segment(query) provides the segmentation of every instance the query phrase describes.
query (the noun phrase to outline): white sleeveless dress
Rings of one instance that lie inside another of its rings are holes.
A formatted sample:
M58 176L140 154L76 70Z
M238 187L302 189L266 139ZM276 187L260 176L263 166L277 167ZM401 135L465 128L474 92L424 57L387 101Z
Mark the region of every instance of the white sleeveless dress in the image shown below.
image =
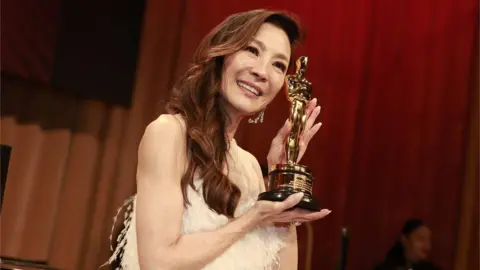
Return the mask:
M202 269L207 270L270 270L279 268L279 260L278 253L285 245L283 238L287 232L286 228L270 227L260 227L251 231L229 248L222 254ZM242 149L232 140L227 160L229 167L228 178L242 190L242 195L235 213L236 217L240 216L254 205L258 195L262 190L260 183L262 177L259 164L251 154ZM201 187L202 180L198 179L194 183L198 191L194 191L190 186L187 193L190 203L184 210L181 232L184 235L205 231L212 231L228 223L228 218L209 209L203 198ZM139 270L137 247L135 210L135 195L123 204L128 206L124 221L125 227L117 239L117 247L108 262L109 263L119 258L121 269L132 270ZM234 162L238 160L243 162Z

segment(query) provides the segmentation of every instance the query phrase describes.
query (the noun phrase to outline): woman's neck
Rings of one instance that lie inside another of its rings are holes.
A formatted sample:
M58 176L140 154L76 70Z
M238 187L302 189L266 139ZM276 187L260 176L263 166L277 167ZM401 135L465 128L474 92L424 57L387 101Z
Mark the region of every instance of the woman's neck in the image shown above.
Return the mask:
M228 104L222 99L220 106L222 106L223 110L226 115L225 120L226 121L225 126L225 131L227 135L227 139L230 141L233 139L240 123L245 116L243 115L237 110Z
M238 118L230 118L230 116L228 120L227 118L226 128L226 132L228 140L230 141L235 138L235 134L242 119L243 118L236 117Z

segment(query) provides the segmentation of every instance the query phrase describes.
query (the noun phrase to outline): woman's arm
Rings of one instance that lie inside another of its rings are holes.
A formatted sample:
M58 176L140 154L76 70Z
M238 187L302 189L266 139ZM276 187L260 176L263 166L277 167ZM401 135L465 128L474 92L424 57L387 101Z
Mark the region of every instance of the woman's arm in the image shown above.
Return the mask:
M186 157L185 133L181 124L173 115L163 115L148 126L140 143L137 176L138 186L136 208L137 233L139 262L142 269L200 269L222 253L254 227L258 222L258 218L251 212L214 231L181 236L180 232L184 208L180 180L187 164Z
M280 270L293 270L298 269L298 247L297 238L296 227L287 223L285 224L276 224L279 226L288 228L288 232L283 240L284 240L286 244L284 248L281 249L279 253L280 265ZM260 193L266 190L265 186L265 182L263 181L263 177L260 166L256 158L251 154L251 161L258 179L260 179L259 183L259 187Z

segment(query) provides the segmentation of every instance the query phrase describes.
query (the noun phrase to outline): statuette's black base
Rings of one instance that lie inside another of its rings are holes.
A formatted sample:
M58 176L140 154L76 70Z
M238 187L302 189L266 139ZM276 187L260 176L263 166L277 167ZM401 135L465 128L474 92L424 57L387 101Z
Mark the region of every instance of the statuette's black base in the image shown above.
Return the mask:
M312 195L312 185L314 179L309 168L298 164L278 164L269 174L269 182L268 191L260 194L259 193L258 200L279 201L284 201L289 196L299 192L303 192L304 196L300 202L295 208L299 208L312 211L320 211L320 203Z
M284 201L289 196L298 192L299 191L291 190L273 190L265 192L264 192L260 194L259 193L258 200L279 201ZM320 205L319 201L309 194L305 194L302 199L294 208L298 208L313 211L320 211Z

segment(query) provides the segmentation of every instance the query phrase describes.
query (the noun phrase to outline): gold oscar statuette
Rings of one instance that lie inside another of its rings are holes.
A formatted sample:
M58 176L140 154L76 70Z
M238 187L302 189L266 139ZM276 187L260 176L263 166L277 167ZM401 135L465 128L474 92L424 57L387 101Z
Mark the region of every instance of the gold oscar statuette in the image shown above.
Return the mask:
M296 207L313 211L320 211L320 202L312 196L312 185L314 180L311 169L297 163L299 152L299 140L305 126L307 116L306 111L307 106L312 97L312 88L311 84L305 77L308 59L305 55L296 60L296 73L291 75L286 76L286 93L291 105L290 115L289 119L292 126L285 145L286 164L276 164L274 168L270 168L268 191L261 193L258 197L259 200L282 201L292 194L299 192L303 192L304 196L301 201Z

